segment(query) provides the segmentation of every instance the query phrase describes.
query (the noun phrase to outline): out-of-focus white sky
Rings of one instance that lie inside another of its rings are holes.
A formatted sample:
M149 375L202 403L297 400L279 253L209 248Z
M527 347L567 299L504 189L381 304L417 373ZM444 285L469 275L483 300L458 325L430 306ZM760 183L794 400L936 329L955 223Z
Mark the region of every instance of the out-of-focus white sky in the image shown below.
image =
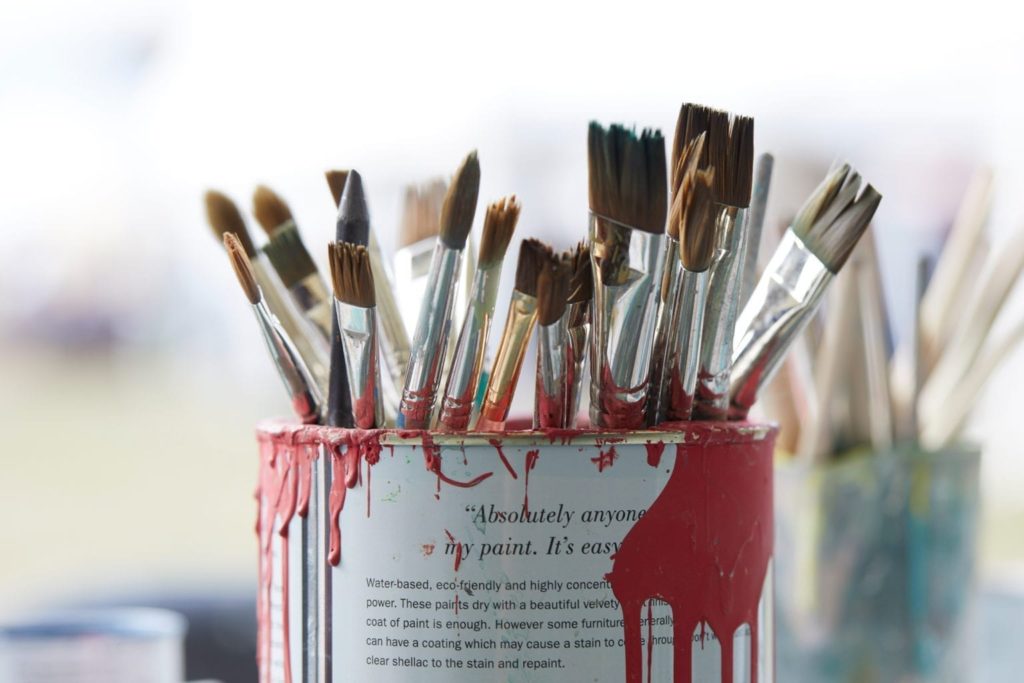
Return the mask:
M1014 10L995 0L962 4L871 2L836 5L812 2L658 3L455 2L271 3L154 0L47 0L0 5L0 342L7 364L17 364L26 348L55 348L59 362L78 366L80 347L112 339L116 349L155 359L214 386L238 406L262 411L276 399L277 385L223 257L206 228L200 198L208 185L225 190L247 209L254 184L266 181L289 201L316 258L333 232L333 207L321 173L329 167L358 167L368 187L375 227L385 248L393 243L402 184L450 172L467 150L478 147L483 168L481 204L513 191L524 201L520 235L537 235L565 247L583 235L586 200L584 135L588 119L660 126L670 137L678 105L688 99L755 116L757 150L776 153L776 181L769 207L771 225L793 211L833 158L848 158L885 196L877 221L891 303L899 328L909 319L915 253L935 250L974 166L988 162L996 168L998 199L990 228L996 244L1024 224L1024 134L1024 44ZM985 396L972 430L987 435L986 486L990 499L1024 516L1018 493L1024 485L1024 458L1016 457L1024 427L1009 420L1024 370L1024 356L1017 354ZM176 416L175 405L142 405L136 409ZM60 365L45 393L62 393ZM1007 318L1024 315L1018 296ZM245 494L237 502L240 518L251 502ZM237 448L255 452L242 433Z

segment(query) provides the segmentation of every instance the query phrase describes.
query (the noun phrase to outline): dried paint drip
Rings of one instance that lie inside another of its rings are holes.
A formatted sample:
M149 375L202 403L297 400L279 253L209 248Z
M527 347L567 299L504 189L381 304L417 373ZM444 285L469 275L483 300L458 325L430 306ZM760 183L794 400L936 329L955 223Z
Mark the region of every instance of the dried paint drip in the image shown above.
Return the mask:
M539 449L532 449L526 453L524 465L525 478L524 485L524 499L523 510L524 514L528 514L529 510L529 482L530 472L534 469L539 458L540 453Z
M613 569L606 577L621 605L624 619L627 683L643 683L642 610L646 601L657 598L671 605L673 620L673 682L691 682L691 636L699 624L707 623L717 636L720 645L722 681L733 682L733 635L743 623L750 627L751 657L751 683L758 681L758 631L757 610L773 546L771 439L749 443L729 444L677 444L675 463L668 483L644 516L629 530L613 560Z
M600 451L599 455L592 458L589 460L597 465L598 471L602 472L613 465L618 456L615 446L610 446L606 451L603 447Z
M504 452L501 440L492 438L488 440L492 447L494 447L501 461L513 479L517 479L518 477L516 472L507 458Z
M660 464L661 459L665 448L665 443L660 441L656 442L652 442L648 441L645 445L647 453L647 463L652 467L657 468Z

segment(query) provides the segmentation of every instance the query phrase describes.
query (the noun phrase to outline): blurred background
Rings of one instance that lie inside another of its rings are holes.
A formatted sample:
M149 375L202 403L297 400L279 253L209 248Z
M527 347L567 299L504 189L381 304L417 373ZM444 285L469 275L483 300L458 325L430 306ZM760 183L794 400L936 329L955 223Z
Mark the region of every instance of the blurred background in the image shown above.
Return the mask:
M255 422L289 410L226 260L205 222L201 193L209 187L221 188L248 210L253 186L265 182L286 198L321 266L335 211L322 172L329 168L358 168L369 191L374 227L386 251L394 244L404 184L451 173L468 149L478 148L482 166L481 204L511 192L524 204L519 231L565 247L584 236L586 211L585 130L588 119L660 127L670 138L679 104L691 100L755 116L757 149L776 156L766 232L789 217L835 158L847 159L885 195L875 223L896 335L906 334L911 317L916 256L937 251L973 171L986 164L995 170L996 198L989 229L995 248L1024 223L1024 95L1024 41L1003 3L982 1L944 13L927 4L869 2L827 9L814 2L732 3L727 7L589 2L584 8L556 3L259 3L153 0L42 1L0 4L0 455L0 619L43 606L90 603L192 604L192 612L251 638L256 577L255 515ZM1016 418L1024 355L1019 351L1004 366L977 406L968 434L984 443L980 576L985 586L1024 587L1024 422ZM998 324L1008 326L1024 314L1019 291Z

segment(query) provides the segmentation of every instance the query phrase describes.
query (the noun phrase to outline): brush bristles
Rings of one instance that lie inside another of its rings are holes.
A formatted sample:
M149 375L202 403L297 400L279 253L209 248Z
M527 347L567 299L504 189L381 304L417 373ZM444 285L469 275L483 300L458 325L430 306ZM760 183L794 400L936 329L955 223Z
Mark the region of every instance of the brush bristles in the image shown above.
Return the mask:
M516 226L521 209L516 197L513 196L496 201L488 206L485 217L479 253L479 268L490 267L503 261Z
M703 154L706 132L701 132L690 141L679 155L673 173L672 201L667 222L667 232L674 240L679 240L680 231L686 193L685 188L692 180L694 174L699 166Z
M673 143L672 160L672 184L673 190L677 191L681 184L680 169L680 162L687 148L695 138L702 134L707 134L712 116L723 116L728 117L726 113L701 105L690 103L684 103L681 107L677 121ZM707 165L707 150L705 146L699 154L698 165L702 167Z
M543 267L538 277L537 289L538 307L538 324L543 325L550 325L559 321L565 312L570 286L572 265L571 260L565 258L553 257Z
M792 229L810 251L818 257L831 272L838 272L845 263L856 244L868 226L881 200L881 195L869 184L860 192L861 178L847 163L829 173L801 209L793 223Z
M732 122L729 139L729 162L725 170L730 174L725 192L720 201L731 206L746 208L750 206L753 178L754 156L754 121L752 117L742 116L736 116Z
M402 223L398 240L399 248L411 245L427 239L435 239L439 232L441 207L447 191L447 182L443 179L437 178L421 186L408 186L405 191Z
M552 248L539 240L531 238L523 241L520 247L516 272L514 289L528 295L537 296L537 284L539 275L545 264L550 262L554 258Z
M667 208L667 175L664 140L660 131L644 129L638 138L634 130L615 124L606 129L596 122L591 122L588 133L588 173L590 208L594 213L636 229L655 234L664 233Z
M236 204L224 194L215 190L208 190L204 196L207 219L218 240L223 240L226 234L234 234L248 257L254 257L257 253L242 216Z
M568 303L577 303L589 301L593 298L593 274L590 259L590 247L585 243L581 242L576 247L572 256L572 272L568 299Z
M375 306L374 284L369 256L366 247L346 242L331 242L328 247L332 282L335 297L343 303L362 308L371 308Z
M473 223L478 196L481 172L476 150L468 154L456 172L450 185L441 210L439 239L450 249L460 250L464 247Z
M292 223L276 230L271 239L263 248L285 287L290 288L298 283L303 279L317 272L316 265L303 243L296 226Z
M281 197L264 185L260 185L255 189L253 197L253 212L258 222L267 234L272 237L275 231L283 225L292 222L293 218L291 210Z
M691 272L704 272L711 267L715 252L716 235L714 215L715 209L715 198L713 192L715 169L710 168L694 172L687 180L683 192L685 198L680 229L680 259L684 268Z
M260 303L262 297L253 272L250 260L240 239L233 233L228 232L223 234L223 243L227 251L233 269L246 297L252 305Z
M338 206L346 184L349 170L329 170L325 172L325 177L336 207Z

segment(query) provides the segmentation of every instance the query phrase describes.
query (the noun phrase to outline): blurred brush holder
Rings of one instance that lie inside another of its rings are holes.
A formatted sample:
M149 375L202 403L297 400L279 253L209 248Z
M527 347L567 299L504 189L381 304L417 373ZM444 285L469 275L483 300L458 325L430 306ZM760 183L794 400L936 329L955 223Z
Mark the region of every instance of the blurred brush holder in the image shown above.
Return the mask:
M821 468L787 463L777 469L776 545L777 653L781 681L839 683L960 682L969 680L971 619L979 504L979 449L957 444L937 452L926 452L913 445L902 445L888 452L855 454Z
M302 612L318 594L307 585L310 557L330 576L330 599L324 603L333 621L329 648L333 681L351 682L610 681L682 680L711 681L773 681L772 580L772 465L775 431L773 426L725 422L676 424L646 432L558 430L463 434L392 430L359 431L274 423L260 426L260 612L259 657L262 681L306 680L310 633L319 621ZM317 490L323 480L325 466L331 471L329 490ZM314 541L302 524L318 519Z

